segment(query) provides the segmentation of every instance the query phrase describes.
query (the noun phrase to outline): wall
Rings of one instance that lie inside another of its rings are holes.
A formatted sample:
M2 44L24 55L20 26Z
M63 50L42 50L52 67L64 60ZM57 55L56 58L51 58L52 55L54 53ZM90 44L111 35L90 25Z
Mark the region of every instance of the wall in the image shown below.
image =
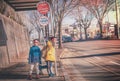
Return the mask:
M7 39L5 39L5 43L4 45L0 45L0 68L3 67L4 67L13 62L17 62L18 59L24 57L28 55L29 43L27 35L27 30L25 30L25 28L19 24L17 23L13 20L5 16L0 14L0 20L2 20L3 28L5 32L4 33ZM2 40L1 38L0 40Z

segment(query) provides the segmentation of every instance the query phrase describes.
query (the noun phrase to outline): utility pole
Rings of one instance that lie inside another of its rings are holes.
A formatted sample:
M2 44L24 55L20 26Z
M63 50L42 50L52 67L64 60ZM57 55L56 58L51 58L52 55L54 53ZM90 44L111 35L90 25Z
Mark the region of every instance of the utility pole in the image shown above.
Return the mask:
M119 34L119 28L118 15L118 9L117 0L115 0L115 5L116 15L116 19L117 29L118 35L118 39L120 39Z

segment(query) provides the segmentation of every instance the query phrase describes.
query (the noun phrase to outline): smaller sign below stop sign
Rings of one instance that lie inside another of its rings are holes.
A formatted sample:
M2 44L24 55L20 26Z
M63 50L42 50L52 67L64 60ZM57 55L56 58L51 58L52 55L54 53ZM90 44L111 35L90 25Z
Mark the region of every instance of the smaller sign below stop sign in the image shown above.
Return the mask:
M49 4L48 2L44 1L43 2L39 2L37 5L37 10L42 14L47 14L50 9Z
M48 17L44 16L41 16L39 20L41 25L44 26L48 25L49 21Z

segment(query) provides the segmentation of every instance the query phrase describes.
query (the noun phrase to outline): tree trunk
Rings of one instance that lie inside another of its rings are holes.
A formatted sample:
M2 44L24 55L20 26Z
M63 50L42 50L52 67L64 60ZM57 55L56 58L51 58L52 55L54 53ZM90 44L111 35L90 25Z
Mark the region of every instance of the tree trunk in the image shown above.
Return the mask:
M87 41L87 28L84 28L85 34L85 38Z
M99 24L100 32L101 38L103 36L102 33L102 20L99 20L98 22Z
M59 27L58 31L59 43L58 48L62 48L62 30L61 25L61 21L58 21L58 29Z
M82 37L82 32L81 27L79 27L80 29L80 40L84 39Z
M41 37L40 35L40 31L38 31L38 36L39 42Z

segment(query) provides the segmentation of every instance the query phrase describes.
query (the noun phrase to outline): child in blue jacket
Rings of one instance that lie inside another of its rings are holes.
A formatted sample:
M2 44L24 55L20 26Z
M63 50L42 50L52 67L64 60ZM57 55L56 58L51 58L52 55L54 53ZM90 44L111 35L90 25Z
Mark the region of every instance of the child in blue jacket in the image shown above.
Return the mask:
M33 42L34 45L30 48L29 53L29 62L30 66L29 77L27 78L32 79L32 73L35 66L36 72L36 78L39 79L39 64L41 64L41 57L42 53L41 55L41 49L37 46L39 45L39 41L36 39L34 39Z

